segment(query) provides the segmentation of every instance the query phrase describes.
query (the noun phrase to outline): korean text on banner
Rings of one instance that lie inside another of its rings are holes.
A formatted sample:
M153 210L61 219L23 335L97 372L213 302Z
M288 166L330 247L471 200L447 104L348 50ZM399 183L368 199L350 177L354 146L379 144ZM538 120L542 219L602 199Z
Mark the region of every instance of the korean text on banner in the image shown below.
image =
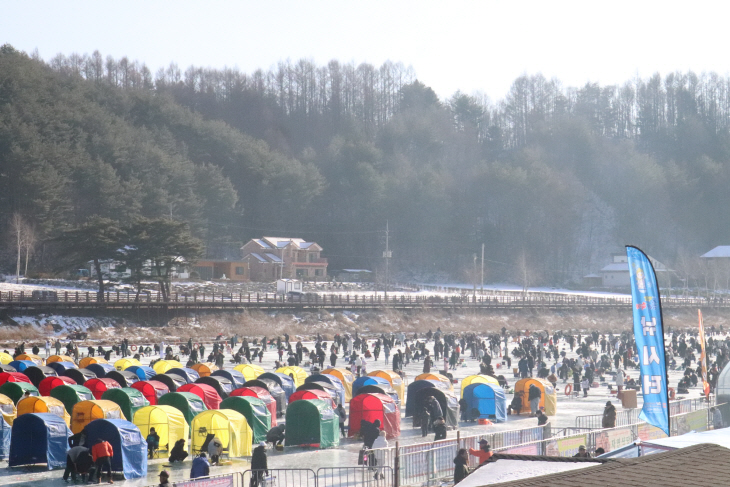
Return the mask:
M631 284L634 332L639 357L642 380L643 406L639 418L663 430L669 435L669 419L663 327L659 291L653 266L647 256L638 247L626 246Z

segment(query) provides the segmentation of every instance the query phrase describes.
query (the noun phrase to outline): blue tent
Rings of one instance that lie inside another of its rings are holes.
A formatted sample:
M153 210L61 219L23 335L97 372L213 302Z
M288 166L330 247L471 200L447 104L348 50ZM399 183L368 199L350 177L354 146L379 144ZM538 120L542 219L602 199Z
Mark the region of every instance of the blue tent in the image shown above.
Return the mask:
M474 383L467 386L464 390L463 397L467 403L468 419L473 420L480 418L490 418L497 422L506 422L506 399L504 391L501 387L488 383Z
M125 479L146 478L147 474L147 444L138 427L129 421L118 419L97 419L87 424L84 430L92 445L96 443L96 439L100 438L110 443L113 449L112 469L115 473L122 471Z
M309 376L305 379L305 383L314 382L325 382L333 386L338 392L340 399L339 403L345 406L345 390L344 386L338 377L328 374L317 374Z
M94 364L90 364L85 368L87 369L95 374L96 374L97 378L102 378L106 377L106 374L117 369L111 364L96 363Z
M138 376L140 380L145 381L150 380L153 376L157 375L153 368L145 366L132 366L125 369L125 371L134 373Z
M413 416L416 411L416 393L425 388L440 388L440 381L432 380L417 380L408 385L406 397L405 417ZM353 397L354 395L354 387L353 389Z
M64 371L69 369L73 369L77 368L76 365L71 362L53 362L49 364L46 365L49 367L53 369L59 374L60 374Z
M7 460L9 456L10 451L11 439L11 435L12 431L11 427L4 419L0 417L0 460Z
M223 369L212 371L211 375L223 377L231 381L232 387L233 389L237 389L244 386L243 385L246 381L246 380L242 373L235 370Z
M17 417L14 421L12 429L9 459L9 466L40 464L47 464L49 470L56 468L66 468L66 455L68 448L68 439L70 432L63 418L51 413L28 413Z
M175 374L185 379L188 384L193 383L197 380L200 376L196 370L189 368L171 368L164 373L169 374Z
M387 385L390 389L392 386L388 380L380 377L374 376L364 376L356 379L352 384L352 397L355 397L359 388L366 385L378 385L382 386Z
M267 372L260 375L257 379L268 379L272 380L278 384L284 392L287 400L296 390L296 386L294 382L291 377L285 374L276 372Z
M32 361L28 360L16 360L11 362L7 365L9 365L19 372L22 372L29 367L32 367L37 365Z

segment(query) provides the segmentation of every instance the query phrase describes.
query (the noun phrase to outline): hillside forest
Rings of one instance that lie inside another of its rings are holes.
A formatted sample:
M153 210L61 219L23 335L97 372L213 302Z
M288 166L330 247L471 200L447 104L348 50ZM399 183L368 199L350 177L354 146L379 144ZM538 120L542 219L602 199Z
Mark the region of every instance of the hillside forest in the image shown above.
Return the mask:
M604 266L626 244L634 244L691 278L699 255L730 239L730 79L715 74L673 73L626 81L623 85L566 87L539 74L518 77L503 100L458 92L442 100L409 68L391 61L381 66L284 61L274 68L246 74L235 69L179 68L175 63L154 73L142 63L94 54L58 55L48 61L5 45L0 48L0 231L3 235L0 271L15 272L17 243L15 229L20 220L34 237L27 247L29 273L52 273L59 250L53 239L95 217L129 224L139 218L184 221L210 258L238 258L240 245L259 236L299 237L320 243L331 268L382 268L387 221L394 276L405 280L474 279L474 258L485 244L486 281L540 284L570 284Z

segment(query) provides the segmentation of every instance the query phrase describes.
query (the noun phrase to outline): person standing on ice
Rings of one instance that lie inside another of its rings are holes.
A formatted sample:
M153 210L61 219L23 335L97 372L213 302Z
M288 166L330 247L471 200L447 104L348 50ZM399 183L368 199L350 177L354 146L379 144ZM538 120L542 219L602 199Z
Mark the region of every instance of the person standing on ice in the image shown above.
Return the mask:
M531 414L532 417L536 416L542 394L542 390L534 384L531 384L529 388L528 399L530 404Z

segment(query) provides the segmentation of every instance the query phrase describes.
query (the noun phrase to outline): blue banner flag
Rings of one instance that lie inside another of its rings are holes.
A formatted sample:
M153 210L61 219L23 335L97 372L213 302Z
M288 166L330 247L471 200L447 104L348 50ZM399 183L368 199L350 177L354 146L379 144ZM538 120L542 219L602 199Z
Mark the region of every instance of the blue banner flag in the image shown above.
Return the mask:
M669 423L668 394L662 316L658 285L654 269L648 257L638 247L626 246L631 284L634 331L640 364L643 405L639 418L654 426L663 430L669 436Z

